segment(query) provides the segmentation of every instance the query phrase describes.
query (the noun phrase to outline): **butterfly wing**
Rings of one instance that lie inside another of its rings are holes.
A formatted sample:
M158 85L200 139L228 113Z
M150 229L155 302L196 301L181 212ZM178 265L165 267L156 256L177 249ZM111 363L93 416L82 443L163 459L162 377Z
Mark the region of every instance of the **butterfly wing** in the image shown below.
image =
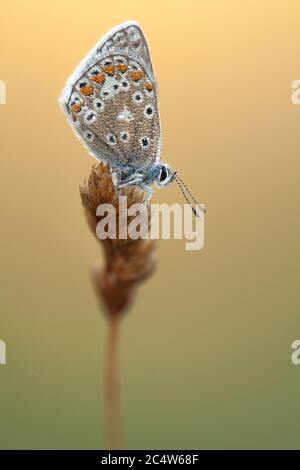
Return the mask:
M147 43L139 25L134 22L127 22L110 31L95 47L80 64L71 76L66 85L61 98L61 105L76 134L94 157L108 163L113 167L133 167L139 169L152 164L160 158L161 142L161 134L157 90Z

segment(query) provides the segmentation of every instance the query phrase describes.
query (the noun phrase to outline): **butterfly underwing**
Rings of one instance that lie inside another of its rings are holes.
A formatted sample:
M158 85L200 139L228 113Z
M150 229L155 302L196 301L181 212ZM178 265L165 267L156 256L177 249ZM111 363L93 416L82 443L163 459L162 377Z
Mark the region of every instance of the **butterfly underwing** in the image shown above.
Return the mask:
M133 166L138 170L159 161L161 149L161 135L157 92L148 47L141 29L136 22L129 21L113 29L101 39L96 46L79 65L69 79L61 96L61 105L76 134L94 157L108 163L115 168Z

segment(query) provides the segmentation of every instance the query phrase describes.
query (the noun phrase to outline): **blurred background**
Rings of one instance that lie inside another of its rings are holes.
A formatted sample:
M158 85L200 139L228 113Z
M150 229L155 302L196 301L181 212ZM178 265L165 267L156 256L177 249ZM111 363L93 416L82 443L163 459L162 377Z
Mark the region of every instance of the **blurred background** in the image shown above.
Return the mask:
M7 86L6 105L0 105L1 197L1 259L0 338L7 344L7 365L0 367L0 445L1 449L103 448L103 365L107 326L90 283L90 265L102 255L100 247L87 228L78 191L94 162L73 134L56 101L69 74L100 37L113 26L131 18L140 22L149 44L160 95L160 108L164 137L163 158L175 167L207 209L204 250L196 252L184 250L184 240L159 241L159 266L155 275L140 288L135 304L122 322L121 367L123 422L126 448L208 448L299 448L300 414L299 396L300 368L291 364L291 341L300 338L299 296L299 137L300 107L291 103L291 82L300 78L299 47L299 1L193 0L165 2L118 1L110 2L12 0L1 5L0 30L1 65L0 78ZM154 202L184 202L176 184L155 193Z

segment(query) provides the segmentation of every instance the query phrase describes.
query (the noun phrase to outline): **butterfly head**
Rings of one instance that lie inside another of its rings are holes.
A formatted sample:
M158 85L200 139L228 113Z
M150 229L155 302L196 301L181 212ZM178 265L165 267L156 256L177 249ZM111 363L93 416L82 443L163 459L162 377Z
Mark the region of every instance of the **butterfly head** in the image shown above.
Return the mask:
M170 166L164 163L160 164L159 163L158 170L159 170L155 181L158 185L159 186L165 186L172 182L174 179L176 174L177 173L172 170Z
M176 181L186 200L190 206L195 216L199 219L201 219L199 211L205 212L205 210L192 195L189 189L177 173L177 171L175 171L168 165L164 163L158 163L155 168L155 181L160 187L165 186L172 182L172 181ZM196 205L197 209L192 206Z

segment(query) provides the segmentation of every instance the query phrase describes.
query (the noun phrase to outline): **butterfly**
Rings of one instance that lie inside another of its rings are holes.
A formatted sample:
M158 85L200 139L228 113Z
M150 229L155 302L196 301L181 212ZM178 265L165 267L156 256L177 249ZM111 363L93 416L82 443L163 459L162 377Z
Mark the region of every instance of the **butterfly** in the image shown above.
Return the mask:
M167 164L160 160L162 140L157 89L148 47L145 37L138 23L134 21L127 21L109 31L88 54L77 67L68 80L60 98L60 105L75 133L94 158L110 165L114 187L118 189L127 186L138 186L146 192L149 199L153 193L151 186L154 182L159 186L165 186L175 180L180 187L187 201L191 204L198 204L176 172ZM192 206L193 212L197 215L196 211Z

